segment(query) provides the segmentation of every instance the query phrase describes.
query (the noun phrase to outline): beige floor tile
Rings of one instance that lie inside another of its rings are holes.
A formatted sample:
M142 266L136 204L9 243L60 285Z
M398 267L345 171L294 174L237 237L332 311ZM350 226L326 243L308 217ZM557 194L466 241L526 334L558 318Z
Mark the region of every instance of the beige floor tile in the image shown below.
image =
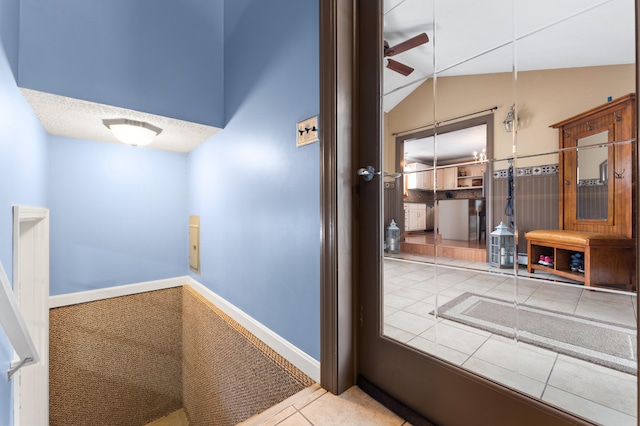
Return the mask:
M434 272L431 270L415 270L408 273L402 275L401 277L405 279L414 281L414 283L429 280L434 278Z
M410 287L399 289L393 292L393 294L412 299L415 301L419 301L424 299L432 295L434 293L426 291L417 289Z
M484 294L494 288L498 285L498 283L486 282L476 282L472 279L466 281L451 288L450 290L454 290L464 292L469 292L477 294Z
M297 412L294 404L303 404L303 406L317 398L326 391L321 388L319 384L315 384L300 391L272 407L262 412L255 415L240 424L243 426L272 425L278 424L281 421Z
M610 322L631 326L635 326L636 322L635 311L634 307L636 302L634 297L597 291L584 291L580 299L575 313L578 315Z
M299 413L293 406L289 406L277 413L271 417L257 423L248 423L248 425L273 426L280 424L286 420L290 417Z
M440 295L446 296L452 299L457 297L460 296L466 292L467 292L467 290L463 288L459 288L458 286L454 286L441 290Z
M635 417L622 413L562 390L557 389L548 385L543 395L542 400L555 406L571 412L604 426L637 426L637 421Z
M556 360L556 354L550 351L546 354L542 354L536 351L528 349L528 347L519 345L512 341L508 342L501 340L490 338L473 354L474 357L509 370L542 383L546 383Z
M166 416L147 424L146 426L189 426L189 422L183 409L180 409Z
M387 305L388 306L383 306L384 311L383 312L384 317L386 317L398 311L399 309L391 307Z
M487 337L455 327L445 324L440 323L420 335L420 337L438 344L468 355L472 354L486 341Z
M327 391L321 388L320 388L316 390L311 394L304 398L299 401L298 401L292 406L297 410L299 410L305 407L313 402L327 393Z
M406 343L410 341L416 337L416 335L403 330L399 329L388 324L384 324L384 335L399 342Z
M309 420L311 424L318 426L331 425L349 425L356 426L361 425L372 426L376 425L385 426L401 426L405 421L378 403L357 387L352 387L342 394L337 396L327 393L312 403L300 410L303 416Z
M413 299L401 296L397 294L392 293L390 294L384 294L384 305L392 307L398 309L402 309L415 303L416 301Z
M402 309L405 311L425 318L432 318L431 312L435 309L435 305L421 301Z
M519 294L515 297L513 288L510 284L505 286L497 286L483 294L486 296L507 301L512 301L517 299L518 303L522 304L530 297L530 293L524 294Z
M384 292L385 294L390 293L406 288L405 285L401 284L396 284L391 282L390 283L388 279L385 283L384 288Z
M407 343L413 347L426 353L431 354L446 360L452 363L460 366L469 359L469 355L455 350L442 345L439 345L432 341L427 340L421 337L416 337Z
M274 423L280 426L308 426L313 424L306 419L301 413L296 411L294 414L288 417L279 423Z
M545 386L544 382L537 381L518 373L471 356L463 365L463 367L484 377L491 379L511 388L522 392L536 398L540 398L543 392Z
M434 326L436 322L435 317L427 318L404 311L399 311L385 318L385 323L397 328L413 334L418 335L424 332Z
M595 401L602 405L632 416L637 416L637 376L627 374L566 356L560 355L549 378L548 385L591 401Z

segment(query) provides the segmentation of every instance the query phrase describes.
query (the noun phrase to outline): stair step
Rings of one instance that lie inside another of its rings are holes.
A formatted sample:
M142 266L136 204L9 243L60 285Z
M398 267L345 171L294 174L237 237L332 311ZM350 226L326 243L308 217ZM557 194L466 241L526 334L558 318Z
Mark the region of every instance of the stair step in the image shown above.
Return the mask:
M166 416L147 424L146 426L190 426L187 418L184 409L180 409Z

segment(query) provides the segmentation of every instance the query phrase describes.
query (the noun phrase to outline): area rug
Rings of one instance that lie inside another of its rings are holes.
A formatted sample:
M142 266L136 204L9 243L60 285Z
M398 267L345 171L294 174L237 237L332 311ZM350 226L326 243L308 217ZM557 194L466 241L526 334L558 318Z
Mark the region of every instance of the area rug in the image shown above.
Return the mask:
M516 308L512 302L470 293L465 293L438 308L438 316L500 335L512 338L560 353L581 359L631 374L637 375L637 329L622 325L604 322L588 318L521 304Z

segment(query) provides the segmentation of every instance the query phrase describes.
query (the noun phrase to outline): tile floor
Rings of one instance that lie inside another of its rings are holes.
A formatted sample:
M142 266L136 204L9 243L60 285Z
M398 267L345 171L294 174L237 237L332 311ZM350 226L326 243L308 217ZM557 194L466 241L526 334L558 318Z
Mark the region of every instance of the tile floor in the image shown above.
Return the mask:
M285 426L307 426L311 425L320 426L330 425L377 426L410 426L410 424L377 402L356 386L352 387L338 396L332 394L323 389L318 384L304 390L264 412L249 419L240 425L245 426L272 426L276 425Z
M433 310L436 299L440 305L467 291L500 298L518 297L518 302L632 326L636 324L636 296L630 294L584 290L581 286L537 278L555 279L552 275L536 274L536 279L528 278L526 271L520 270L518 279L509 271L491 269L487 264L439 258L438 263L446 266L438 269L437 280L433 265L386 258L385 263L385 334L407 344L441 357L455 364L603 425L637 425L637 377L512 340L447 320L436 320L427 313ZM406 425L410 424L379 404L356 386L338 396L328 393L317 384L244 422L242 426L271 425ZM152 426L187 426L185 413L177 412Z
M436 301L440 306L467 291L510 300L517 294L518 302L541 307L636 327L636 296L626 293L585 290L583 286L526 277L526 270L519 270L517 279L513 271L493 270L486 264L438 258L438 263L463 267L459 268L445 266L437 267L437 279L434 265L386 258L385 263L384 304L385 334L399 341L443 358L455 364L603 425L637 425L637 377L506 338L448 320L438 319L428 313L434 309ZM539 279L543 274L534 274Z
M314 385L296 394L277 405L241 423L242 426L302 426L309 425L322 426L326 425L409 426L411 425L374 400L356 386L352 387L342 394L338 396L329 393L318 385ZM180 410L146 425L148 426L189 426L184 410Z

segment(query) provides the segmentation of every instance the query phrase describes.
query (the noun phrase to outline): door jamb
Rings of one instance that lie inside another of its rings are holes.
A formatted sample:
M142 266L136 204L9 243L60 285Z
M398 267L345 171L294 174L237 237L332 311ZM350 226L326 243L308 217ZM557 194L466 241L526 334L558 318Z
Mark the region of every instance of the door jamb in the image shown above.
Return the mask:
M23 313L21 297L22 288L21 267L28 267L32 269L38 280L38 288L42 291L39 295L38 318L30 318L26 314L24 319L32 337L39 357L39 362L18 371L13 379L13 410L14 424L21 424L25 422L21 419L23 412L29 412L29 419L38 419L39 424L49 424L49 418L49 302L49 212L47 208L20 206L13 206L13 286L14 292ZM21 224L27 222L35 222L35 244L31 258L24 260L21 253L21 243L20 238ZM34 389L30 389L28 401L21 398L22 391L21 387L34 385ZM33 326L34 321L38 326Z
M355 327L355 307L354 274L357 269L354 252L354 195L352 189L355 183L353 141L356 132L353 108L355 65L354 59L356 2L352 0L329 0L320 2L320 137L321 268L321 386L336 395L355 385L357 338Z

